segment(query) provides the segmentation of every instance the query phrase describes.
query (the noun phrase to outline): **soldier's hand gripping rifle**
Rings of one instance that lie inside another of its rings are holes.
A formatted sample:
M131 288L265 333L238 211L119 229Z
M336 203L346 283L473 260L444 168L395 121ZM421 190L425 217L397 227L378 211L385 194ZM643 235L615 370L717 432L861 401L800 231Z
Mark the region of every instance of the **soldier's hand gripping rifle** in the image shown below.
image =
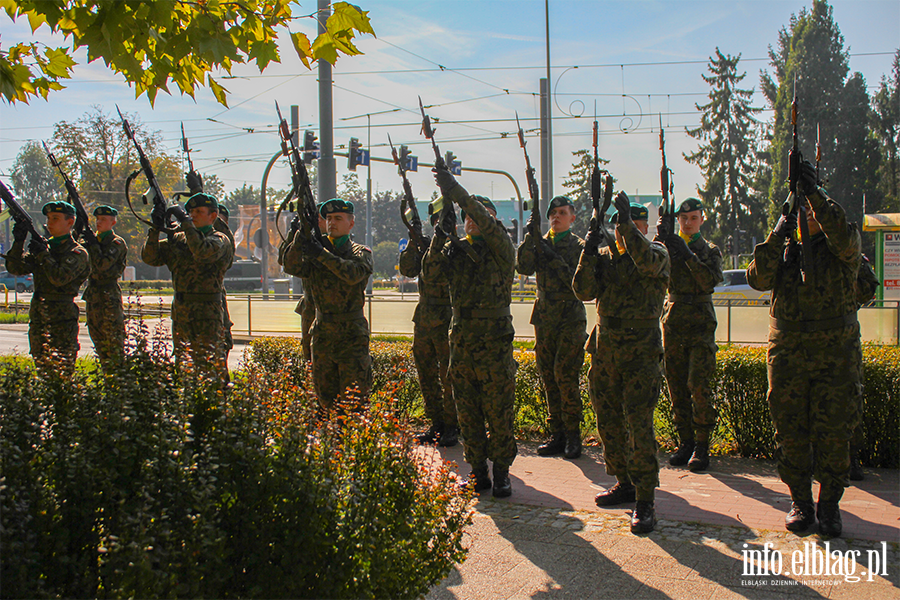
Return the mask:
M88 214L81 200L77 189L67 175L54 155L49 149L45 142L41 141L50 162L58 171L62 177L67 191L68 197L75 208L76 212L76 220L73 229L76 238L81 237L84 242L90 244L97 243L97 237L91 229Z
M595 116L592 133L593 157L593 168L591 178L592 218L590 224L590 229L593 233L602 232L613 258L618 254L615 240L605 226L605 218L612 202L613 190L613 179L610 173L599 168L599 155L598 151L599 139L599 126ZM603 199L602 207L600 203L601 195Z
M794 92L791 108L792 140L792 146L789 152L789 172L788 176L790 193L782 208L782 214L786 216L792 214L796 216L800 229L801 263L800 267L802 282L807 283L807 269L812 265L812 258L810 253L808 224L806 218L806 210L798 190L802 157L799 147L798 124L798 100L795 75ZM789 245L785 257L789 254L796 243L791 234Z
M292 176L292 191L285 200L285 204L292 196L298 199L298 212L300 216L300 234L308 239L312 236L321 244L323 248L332 249L331 243L323 236L319 226L319 214L311 188L309 176L290 131L288 123L282 116L279 105L276 100L276 110L278 115L282 152L289 160Z
M10 190L0 180L0 198L9 210L10 215L16 223L24 226L31 235L33 240L35 240L46 248L48 245L47 240L37 230L31 217L21 206L16 200Z
M397 151L393 145L389 133L388 138L392 157L394 164L397 165L398 172L402 179L403 193L400 204L400 210L401 220L408 231L411 239L416 246L420 254L424 255L428 247L428 243L422 232L422 224L412 192L411 186L407 178L405 165L401 164Z
M660 128L659 139L662 162L660 173L663 215L668 233L672 234L676 233L675 226L675 202L673 190L673 183L670 178L673 173L668 167L666 162L664 132L661 121L661 113L659 119Z
M447 170L447 166L434 139L434 130L431 125L430 118L425 112L423 103L420 96L418 97L420 109L422 116L422 127L421 131L426 138L430 140L435 157L435 170ZM444 231L453 246L462 249L473 262L478 263L482 260L468 242L461 242L454 228L450 231ZM441 223L445 222L445 216L444 211L455 211L453 204L448 197L444 199L442 212L439 222Z
M137 140L130 125L117 106L117 111L121 119L126 136L131 140L137 151L141 168L135 171L127 177L125 187L126 200L131 211L138 220L168 234L174 233L176 229L169 221L168 212L168 204L158 183L151 164ZM150 187L142 196L142 203L146 206L149 202L153 202L153 210L151 214L151 221L142 218L135 210L130 197L130 184L142 171Z
M541 237L541 220L539 194L539 190L535 176L535 169L531 166L529 157L527 153L523 130L519 122L518 115L516 111L517 133L519 142L524 154L526 165L526 174L527 184L531 206L531 229L532 241L534 245L536 256L541 256L541 246L539 238Z

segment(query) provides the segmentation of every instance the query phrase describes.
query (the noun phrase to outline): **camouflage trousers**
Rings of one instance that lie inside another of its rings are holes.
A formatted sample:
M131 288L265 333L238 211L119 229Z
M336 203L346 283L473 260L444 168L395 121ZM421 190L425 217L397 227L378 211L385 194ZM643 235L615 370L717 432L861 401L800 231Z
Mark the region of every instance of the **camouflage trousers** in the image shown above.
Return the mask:
M821 485L819 501L839 501L849 481L849 449L852 433L859 420L861 347L858 324L843 328L811 333L784 332L770 328L767 361L769 389L768 402L775 429L777 467L782 480L790 489L794 501L812 501L811 487L813 474Z
M513 332L494 337L484 330L480 330L481 336L451 336L449 372L457 407L460 429L464 439L464 458L474 469L486 465L486 459L491 459L496 467L509 468L515 459L517 448L514 432L515 377L517 365L513 357L512 343Z
M448 370L450 355L448 336L449 323L444 322L443 326L434 327L416 324L414 328L413 352L427 417L433 423L442 423L446 426L458 427L457 410L449 377Z
M172 305L173 343L177 369L182 372L190 368L198 380L208 380L218 382L224 385L229 381L228 370L224 352L222 302L218 301L175 301Z
M78 341L78 319L80 312L78 306L72 301L48 301L35 296L32 300L29 313L29 344L30 352L38 369L47 373L55 372L70 375L74 373L75 363L80 345Z
M121 297L117 294L96 295L86 301L86 317L88 330L94 346L95 352L102 366L112 366L121 364L124 359L124 347L125 335L124 312Z
M583 414L583 405L580 390L580 374L584 359L584 347L586 335L584 322L574 322L553 327L535 325L535 348L536 363L544 385L549 415L548 427L551 433L561 433L580 430Z
M231 320L227 302L226 291L223 289L222 296L223 322L223 333L222 337L223 351L222 350L227 365L228 356L234 345L232 330L234 324Z
M360 404L367 400L373 382L372 361L369 351L369 336L368 323L364 318L356 321L324 323L316 321L313 327L311 345L313 383L320 406L324 409L332 409L337 400L352 402Z
M716 426L717 413L712 396L712 382L715 374L717 346L714 341L715 323L713 321L711 331L693 332L683 332L664 327L663 338L665 357L665 372L669 393L673 406L674 422L680 441L694 440L700 443L708 443L710 435Z
M301 316L301 347L302 359L307 361L311 359L311 337L310 333L315 319L315 312L316 308L315 303L311 300L308 291L300 300L295 308L295 312Z
M590 343L591 363L588 376L591 401L597 417L598 429L603 445L607 473L622 481L630 481L637 487L637 500L653 500L655 488L659 486L657 450L653 418L654 409L658 401L662 378L662 349L659 329L646 330L604 330L599 333L596 344Z

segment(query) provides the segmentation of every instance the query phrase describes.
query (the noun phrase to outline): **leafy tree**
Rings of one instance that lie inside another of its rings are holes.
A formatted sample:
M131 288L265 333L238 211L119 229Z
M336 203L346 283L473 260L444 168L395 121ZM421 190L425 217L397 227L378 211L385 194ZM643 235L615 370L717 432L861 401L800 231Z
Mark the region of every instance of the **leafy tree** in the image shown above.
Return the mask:
M48 202L61 199L63 194L60 190L61 182L54 167L49 163L46 153L39 142L31 141L23 145L15 160L11 170L11 177L14 190L18 201L27 211L39 214L43 205Z
M374 245L373 251L374 273L375 277L389 278L397 274L394 268L398 263L399 251L397 241L382 241Z
M212 195L221 202L224 198L224 182L221 181L216 174L202 174L203 186L204 191L209 194ZM186 182L183 186L187 189Z
M586 234L592 214L591 183L591 175L593 171L593 155L591 149L581 149L573 152L573 156L578 157L568 175L568 179L563 182L563 187L573 190L568 195L575 205L576 220L571 229L576 234L582 237ZM601 158L598 161L601 166L608 164L608 160ZM548 201L543 199L542 205L546 206ZM545 217L546 209L541 216Z
M753 115L762 110L751 106L753 91L737 88L738 84L745 78L746 72L739 74L737 68L741 56L724 55L716 47L716 56L710 58L708 69L711 75L701 75L712 88L708 96L710 101L704 105L695 104L697 110L702 112L700 126L694 129L686 129L687 134L703 143L695 153L684 153L685 160L701 167L706 184L697 191L709 210L710 223L707 228L711 239L721 243L724 237L739 230L756 230L757 221L764 219L765 205L755 205L751 194L752 162L751 142L753 125L757 122Z
M291 0L261 0L234 2L176 0L133 0L113 2L94 0L0 0L0 6L11 20L26 17L33 32L43 25L71 42L71 47L51 48L35 42L19 42L0 54L0 93L7 102L27 102L32 97L48 97L50 91L63 89L61 81L70 78L75 62L72 56L80 47L87 50L89 62L100 59L135 88L137 98L145 92L152 106L159 91L170 93L169 86L173 82L181 93L194 97L197 86L208 85L218 102L227 106L227 91L210 74L218 68L230 73L235 64L254 62L261 72L271 63L281 61L276 30L299 18L316 19L317 12L295 17ZM366 12L346 2L336 2L323 32L311 44L305 33L289 32L294 51L308 69L312 60L323 59L333 64L340 53L347 55L362 54L352 42L356 33L374 34Z
M792 15L789 28L783 27L779 32L777 49L769 48L769 55L776 79L766 71L761 72L761 88L775 114L774 132L770 153L772 176L769 195L771 201L769 223L773 223L788 192L788 153L792 144L791 105L795 92L799 103L798 128L801 149L807 158L814 160L816 133L819 126L823 171L834 170L827 184L830 193L847 211L849 219L858 222L862 215L862 200L864 193L872 199L879 157L867 143L866 125L869 121L866 109L864 80L857 74L849 78L848 52L844 48L844 40L834 19L832 7L824 0L814 0L811 10L802 9L799 15Z
M898 163L898 145L900 145L900 48L895 53L890 80L882 76L880 88L873 98L872 127L881 146L882 164L879 174L880 189L885 196L882 212L900 212L900 163Z

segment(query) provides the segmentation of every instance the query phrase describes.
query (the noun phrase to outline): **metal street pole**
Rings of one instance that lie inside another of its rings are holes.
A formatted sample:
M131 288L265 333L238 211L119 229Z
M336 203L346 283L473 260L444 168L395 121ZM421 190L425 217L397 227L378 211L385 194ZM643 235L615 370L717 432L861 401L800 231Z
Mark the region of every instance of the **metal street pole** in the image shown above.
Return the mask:
M332 89L332 65L324 60L319 60L319 122L320 154L317 167L318 171L318 201L322 202L336 197L336 167L334 155ZM324 33L326 20L331 14L330 0L318 0L318 34Z

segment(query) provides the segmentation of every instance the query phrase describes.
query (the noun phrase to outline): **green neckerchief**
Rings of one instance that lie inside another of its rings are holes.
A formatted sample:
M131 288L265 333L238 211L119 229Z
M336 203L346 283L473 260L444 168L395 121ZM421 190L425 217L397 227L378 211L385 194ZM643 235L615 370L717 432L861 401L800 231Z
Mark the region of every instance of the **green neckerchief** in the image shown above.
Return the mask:
M349 233L338 238L333 238L329 235L328 238L331 242L335 250L339 249L341 247L348 242L350 238Z
M214 230L213 225L205 225L207 226L198 227L197 229L201 234L206 235L207 235Z
M113 230L108 230L103 232L96 235L97 239L102 242L113 234Z
M469 243L472 244L478 241L480 241L484 239L485 238L481 235L475 236L467 234L466 238Z
M65 234L63 235L49 238L48 243L50 248L55 248L62 244L66 240L72 236L69 234Z
M557 234L554 233L552 229L549 232L549 237L550 241L554 244L563 239L569 234L570 234L571 230L566 230Z
M687 235L680 231L679 232L679 236L688 244L689 244L700 239L701 236L699 232L691 236L687 236Z

